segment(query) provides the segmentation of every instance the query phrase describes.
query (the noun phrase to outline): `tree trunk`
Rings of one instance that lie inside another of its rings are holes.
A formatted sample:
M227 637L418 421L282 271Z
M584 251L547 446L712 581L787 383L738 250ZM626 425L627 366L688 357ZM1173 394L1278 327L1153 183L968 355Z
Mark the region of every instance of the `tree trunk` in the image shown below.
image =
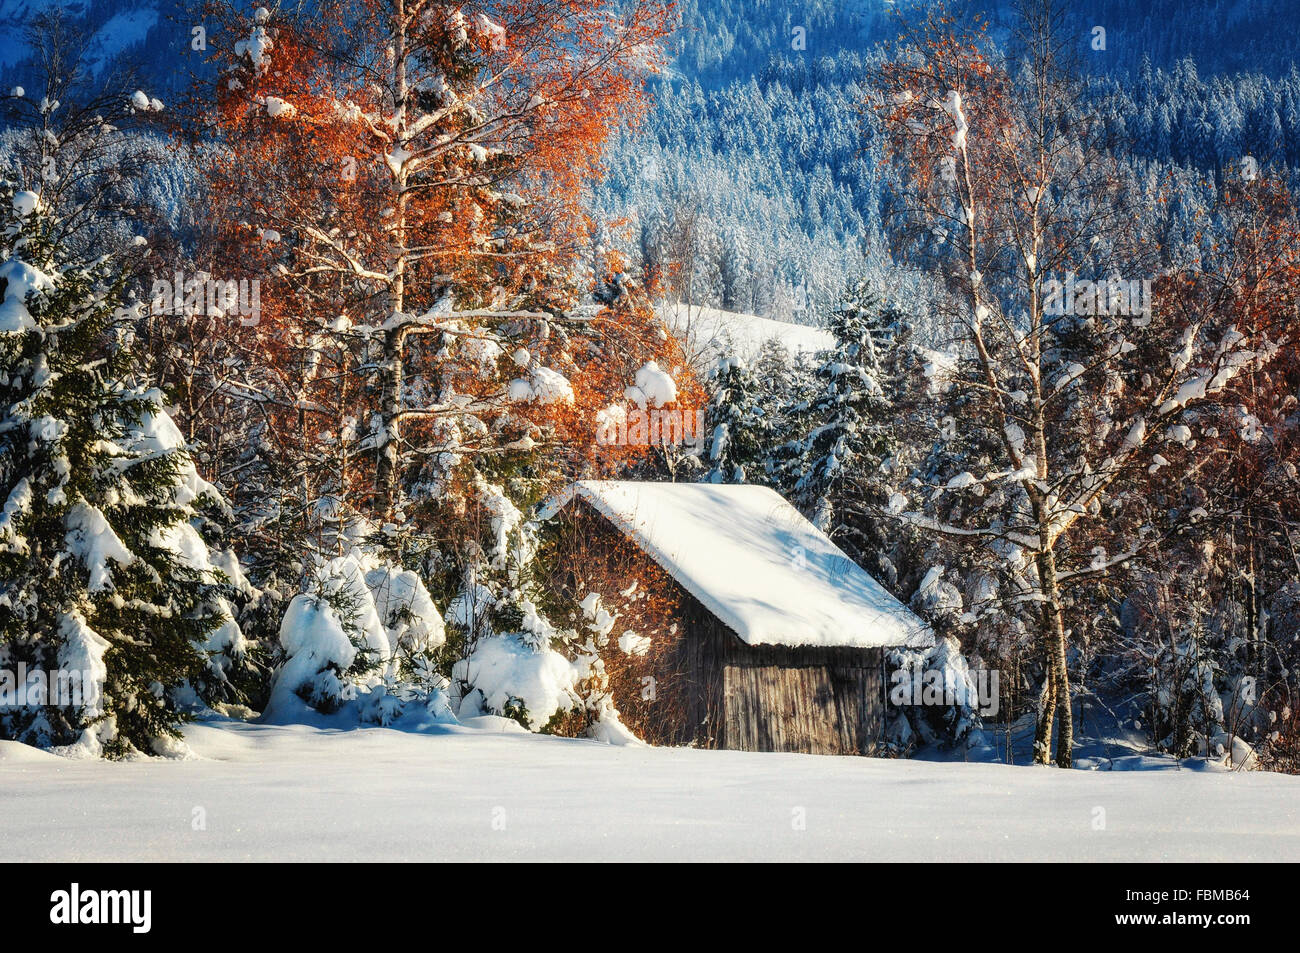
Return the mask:
M393 328L385 337L381 382L380 415L384 443L378 449L376 472L376 494L377 512L382 520L391 520L397 497L399 474L399 428L397 419L401 408L401 386L403 374L401 331Z
M1037 560L1042 589L1045 599L1043 610L1043 639L1047 653L1047 663L1052 676L1055 710L1055 719L1058 725L1056 764L1066 769L1071 766L1073 738L1072 709L1069 678L1066 663L1066 643L1054 551L1048 549L1038 555ZM1049 730L1044 740L1048 745L1035 751L1037 763L1046 763L1050 755L1050 715L1040 713L1040 718L1048 720Z
M1050 756L1053 724L1056 708L1056 682L1055 669L1049 662L1046 667L1043 685L1039 696L1033 752L1033 763L1047 765L1050 761ZM1050 653L1044 643L1044 655L1050 659Z
M389 330L384 337L380 405L380 414L384 443L379 449L376 465L376 503L381 520L391 521L398 498L400 479L400 422L404 373L403 357L404 333L400 325ZM408 255L407 242L408 175L405 163L401 163L392 169L391 187L395 205L391 246L389 302L390 320L404 312ZM409 25L405 0L396 0L392 10L393 60L394 138L396 145L405 150L410 146L407 137L407 30Z

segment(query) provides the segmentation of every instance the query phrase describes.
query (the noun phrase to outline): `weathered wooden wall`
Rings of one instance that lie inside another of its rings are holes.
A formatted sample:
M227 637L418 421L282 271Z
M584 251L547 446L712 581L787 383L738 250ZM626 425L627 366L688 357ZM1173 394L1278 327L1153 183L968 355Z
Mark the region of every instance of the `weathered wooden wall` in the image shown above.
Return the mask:
M687 639L685 655L692 690L691 725L698 746L724 749L846 755L874 755L883 736L885 699L882 649L763 646L749 646L687 593L682 627Z
M883 731L884 705L882 651L877 649L806 647L748 646L733 637L735 644L729 645L721 677L725 711L723 745L731 749L845 755L874 755Z

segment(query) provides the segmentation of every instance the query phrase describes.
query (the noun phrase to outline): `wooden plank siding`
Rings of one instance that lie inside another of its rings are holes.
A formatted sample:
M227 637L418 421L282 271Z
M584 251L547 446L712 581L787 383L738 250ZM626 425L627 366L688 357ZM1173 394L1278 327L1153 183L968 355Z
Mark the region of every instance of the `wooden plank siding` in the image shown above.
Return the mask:
M733 638L723 672L725 719L724 747L746 750L848 755L875 753L883 730L884 702L881 649L748 646Z

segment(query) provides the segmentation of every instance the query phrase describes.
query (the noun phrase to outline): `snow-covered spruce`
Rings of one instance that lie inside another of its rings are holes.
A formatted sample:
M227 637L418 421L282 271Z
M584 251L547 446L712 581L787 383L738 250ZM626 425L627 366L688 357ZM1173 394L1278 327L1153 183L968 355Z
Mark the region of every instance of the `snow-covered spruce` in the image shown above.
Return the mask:
M886 740L896 750L906 752L916 743L968 749L983 746L986 742L981 727L980 697L970 664L953 637L942 637L926 649L899 648L888 652L890 674L889 693L892 714Z
M162 408L162 395L131 380L133 362L122 331L138 312L124 299L124 280L107 259L87 267L61 261L51 220L38 197L0 184L0 415L0 674L7 684L22 671L55 680L44 694L24 692L0 712L0 736L45 747L70 746L69 753L116 756L173 750L187 711L222 694L232 667L241 663L246 647L226 601L228 579L201 537L199 507L219 503L214 490L197 476L177 429ZM58 692L59 672L82 689Z
M438 673L433 655L447 640L443 619L419 576L360 548L329 560L317 555L306 589L291 600L279 631L284 658L277 672L266 715L271 721L304 721L307 706L321 714L343 713L346 718L368 724L388 725L401 716L415 712L422 720L453 721L445 678Z
M540 599L534 583L534 562L538 553L537 525L530 523L503 487L479 478L474 489L475 504L485 516L484 546L466 570L460 590L453 599L447 616L462 648L452 668L453 693L459 698L458 712L462 717L486 714L509 716L531 730L543 729L556 715L580 706L579 683L589 675L589 664L581 659L573 661L557 650L562 635L536 605Z
M774 450L768 464L775 487L856 559L871 547L865 543L863 530L852 517L889 497L890 459L897 445L893 387L885 388L899 372L903 352L910 354L910 331L905 317L882 299L870 282L860 281L848 288L843 306L827 318L836 343L816 370L808 392L797 396L794 405L787 411L789 438Z
M765 482L763 463L772 428L770 418L765 409L765 395L753 373L739 357L719 358L710 377L710 397L706 421L708 471L704 479L714 483Z

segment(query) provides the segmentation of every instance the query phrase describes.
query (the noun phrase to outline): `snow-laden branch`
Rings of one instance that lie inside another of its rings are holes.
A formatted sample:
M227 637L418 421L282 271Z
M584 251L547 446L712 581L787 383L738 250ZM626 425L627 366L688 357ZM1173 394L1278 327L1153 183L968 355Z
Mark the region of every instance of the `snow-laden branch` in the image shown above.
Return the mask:
M958 537L1005 540L1034 553L1039 550L1040 544L1038 535L1025 533L1014 530L992 526L980 527L962 527L944 522L914 511L899 512L892 516L917 528L952 537Z

